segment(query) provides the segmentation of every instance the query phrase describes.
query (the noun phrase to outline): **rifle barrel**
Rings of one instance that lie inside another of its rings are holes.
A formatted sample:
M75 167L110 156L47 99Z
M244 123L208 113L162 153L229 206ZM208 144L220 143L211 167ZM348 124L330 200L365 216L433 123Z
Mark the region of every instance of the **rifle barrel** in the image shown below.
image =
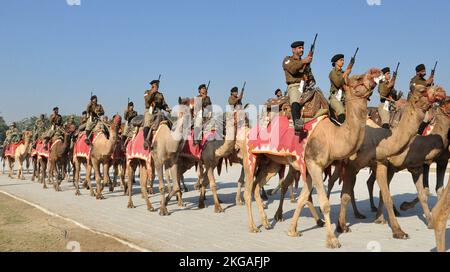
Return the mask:
M356 51L353 57L354 58L356 58L356 56L359 50L359 47L357 47Z

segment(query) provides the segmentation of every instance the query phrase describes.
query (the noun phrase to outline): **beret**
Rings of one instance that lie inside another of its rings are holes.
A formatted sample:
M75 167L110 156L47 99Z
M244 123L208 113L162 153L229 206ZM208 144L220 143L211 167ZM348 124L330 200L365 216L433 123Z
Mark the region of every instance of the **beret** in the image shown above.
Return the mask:
M277 89L275 92L275 96L278 92L282 92L281 89Z
M54 111L59 110L59 108L58 107L54 107L53 110Z
M87 114L87 111L83 111L82 114L83 115Z
M128 104L129 108L130 106L134 106L134 103L133 102L129 102Z
M206 84L201 84L198 88L198 90L200 90L204 88L206 89Z
M416 70L416 72L418 72L422 71L426 69L424 64L420 64L415 68Z
M389 72L390 72L390 68L388 67L386 67L381 70L383 74L385 74Z
M304 46L304 42L302 41L296 41L291 44L291 48L295 48L300 46Z
M150 85L157 84L161 83L160 82L159 80L154 80L150 82Z
M97 97L98 96L94 95L92 96L91 97L91 102L93 99L97 99Z
M239 92L238 91L238 87L234 87L231 89L231 93Z
M332 57L331 62L334 63L343 58L344 58L344 55L342 54L336 54L336 55Z

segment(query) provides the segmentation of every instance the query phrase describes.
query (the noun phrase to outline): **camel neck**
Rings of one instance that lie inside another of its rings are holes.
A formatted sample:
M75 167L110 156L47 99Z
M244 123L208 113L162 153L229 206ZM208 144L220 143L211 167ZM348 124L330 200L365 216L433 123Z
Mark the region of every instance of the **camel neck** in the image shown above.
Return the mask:
M396 154L402 151L408 144L412 138L416 135L420 125L423 119L425 114L423 110L414 106L410 101L406 107L398 126L392 129L392 134L387 138L382 140L377 147L377 159L383 159Z
M449 142L448 137L448 133L450 122L448 116L438 111L435 115L435 117L434 126L432 131L431 134L438 135L440 136L444 145L445 146L443 147L448 146Z
M359 148L361 146L364 139L365 127L365 121L367 117L367 99L363 98L359 98L349 94L346 98L346 119L343 125L337 129L336 135L339 141L345 141L345 145L342 146L346 147L341 149L335 155L336 159L340 159L345 158L355 153Z

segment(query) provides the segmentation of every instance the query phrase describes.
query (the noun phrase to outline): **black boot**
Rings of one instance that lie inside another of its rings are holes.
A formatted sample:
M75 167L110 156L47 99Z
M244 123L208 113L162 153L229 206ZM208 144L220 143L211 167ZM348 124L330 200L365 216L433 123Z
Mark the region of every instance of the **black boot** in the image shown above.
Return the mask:
M149 131L150 133L150 128L146 127L144 127L144 149L147 150L149 149L150 143L148 139Z
M381 127L386 129L390 129L390 125L386 123L384 123L384 125L383 123Z
M91 131L87 130L85 131L86 135L85 143L89 146L91 145L90 137L91 135Z
M338 118L338 122L342 125L345 121L345 114L341 114L336 118Z
M294 128L296 132L297 133L295 134L300 133L303 131L303 121L301 118L301 113L300 115L301 110L301 106L299 103L295 102L296 103L292 103L291 107L292 113L292 117L294 125Z

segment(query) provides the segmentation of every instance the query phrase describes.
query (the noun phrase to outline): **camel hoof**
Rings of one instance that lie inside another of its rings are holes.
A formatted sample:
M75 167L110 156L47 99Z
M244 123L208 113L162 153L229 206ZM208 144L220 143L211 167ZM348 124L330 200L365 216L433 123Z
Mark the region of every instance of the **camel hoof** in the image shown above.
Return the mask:
M295 231L289 231L288 234L288 236L293 237L300 237L302 236L301 232Z
M295 203L293 204L297 203L296 199L292 199L291 198L290 203Z
M152 207L148 207L148 209L147 207L148 211L153 212L155 212L155 209Z
M159 215L162 216L168 216L169 214L168 210L166 209L168 208L160 208L160 210Z
M224 213L224 211L222 207L218 206L216 206L215 209L215 213Z
M48 187L44 185L43 188L43 189L47 189Z
M102 195L102 194L98 194L96 197L97 200L102 200L106 198Z
M317 220L316 225L319 227L324 227L325 223L322 219L318 219L320 220Z
M200 209L204 209L205 208L205 204L203 203L199 203L198 208Z
M336 230L339 233L347 233L351 232L351 230L347 225L341 226L341 224L338 224Z
M267 210L268 208L268 206L265 202L263 205L263 209Z
M405 240L409 238L409 235L401 230L398 230L400 231L394 233L393 236L394 239L401 239Z
M376 224L386 224L386 219L385 221L384 217L379 217L381 218L377 218L374 222Z
M260 229L255 226L254 226L250 228L249 227L249 232L252 233L259 233L262 231Z
M132 202L129 202L127 206L127 208L132 209L136 208Z
M263 223L264 228L267 230L271 230L272 228L272 227L269 223L268 221L267 221Z
M81 196L81 194L79 190L77 190L75 194L77 196Z
M109 190L109 192L114 192L114 187L110 187Z
M279 211L278 210L274 216L274 220L276 220L276 222L283 222L284 220L282 212Z
M327 245L326 243L327 248L335 249L336 248L340 248L341 246L341 245L337 238L332 238L327 240Z
M236 206L243 206L244 204L245 203L241 200L236 200Z
M366 216L362 214L359 213L354 215L356 219L366 219Z

